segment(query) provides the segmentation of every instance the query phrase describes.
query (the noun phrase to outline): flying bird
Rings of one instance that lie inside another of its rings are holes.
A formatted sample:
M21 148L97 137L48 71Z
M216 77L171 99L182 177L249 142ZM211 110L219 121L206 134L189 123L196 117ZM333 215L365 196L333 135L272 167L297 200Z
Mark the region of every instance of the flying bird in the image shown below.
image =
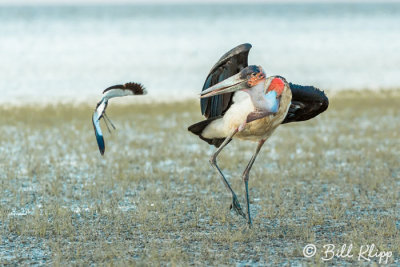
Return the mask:
M108 100L115 97L120 97L132 95L143 95L147 94L146 89L139 83L130 82L132 83L128 83L121 85L115 85L108 88L103 91L103 95L101 100L97 104L94 112L92 116L92 121L97 142L101 155L104 155L105 149L105 144L103 135L101 129L100 124L100 120L103 118L109 132L111 132L110 125L109 127L108 122L114 130L115 129L114 125L106 114L106 109L108 105Z
M197 135L203 140L217 148L210 158L211 165L216 168L224 184L232 197L231 208L246 219L249 225L252 224L248 189L249 173L260 150L265 142L279 125L291 122L303 121L313 118L327 109L329 102L324 92L312 86L303 86L287 82L285 78L278 76L272 76L268 78L262 66L248 65L248 55L252 46L246 43L238 46L223 55L210 71L204 84L200 97L201 111L206 119L190 126L188 130ZM249 162L242 175L245 191L247 214L242 210L237 197L217 163L217 157L222 150L233 138L258 142L256 150Z

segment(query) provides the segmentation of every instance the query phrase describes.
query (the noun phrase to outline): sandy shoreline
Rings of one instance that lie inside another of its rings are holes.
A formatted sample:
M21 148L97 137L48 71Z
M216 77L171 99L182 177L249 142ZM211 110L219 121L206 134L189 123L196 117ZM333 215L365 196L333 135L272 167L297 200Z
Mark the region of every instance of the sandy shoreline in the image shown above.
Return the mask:
M400 250L399 197L400 175L399 97L386 94L360 94L345 93L331 98L329 109L312 121L288 124L279 128L263 148L251 174L250 187L254 228L248 231L244 220L229 211L229 196L207 160L214 149L187 131L187 126L202 119L197 101L154 105L140 104L125 105L111 104L107 111L118 129L111 134L105 131L106 152L104 158L99 155L90 119L94 107L87 105L27 106L16 108L0 108L0 264L103 264L125 265L129 264L184 265L286 264L299 265L320 263L321 253L312 258L304 258L302 251L305 244L314 243L319 249L325 244L353 244L355 250L372 243L382 249L394 252L389 262L399 264ZM243 204L243 186L240 176L255 148L255 143L234 141L221 153L220 164ZM356 258L335 258L330 263L338 265L353 265L359 263Z

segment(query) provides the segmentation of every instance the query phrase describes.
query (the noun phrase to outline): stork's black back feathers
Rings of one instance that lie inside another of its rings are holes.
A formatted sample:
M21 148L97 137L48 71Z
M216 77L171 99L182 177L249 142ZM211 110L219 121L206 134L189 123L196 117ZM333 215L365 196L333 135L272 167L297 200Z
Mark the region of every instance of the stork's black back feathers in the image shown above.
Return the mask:
M314 117L323 112L328 108L329 102L327 97L324 92L312 86L305 86L289 83L290 88L292 92L292 99L290 107L288 112L282 124L291 122L308 120Z
M212 86L240 72L244 68L248 66L248 55L250 50L252 46L247 43L238 46L229 51L221 57L217 63L213 67L210 71L207 77L202 90L203 91ZM223 115L232 103L232 99L233 93L226 93L228 94L219 95L211 97L201 99L201 111L203 115L207 118L212 118L217 117Z

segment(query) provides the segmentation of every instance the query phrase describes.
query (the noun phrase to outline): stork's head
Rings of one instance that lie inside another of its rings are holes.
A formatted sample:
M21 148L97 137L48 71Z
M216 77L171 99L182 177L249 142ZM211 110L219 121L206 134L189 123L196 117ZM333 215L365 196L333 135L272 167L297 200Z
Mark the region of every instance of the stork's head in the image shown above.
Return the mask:
M248 90L262 82L265 82L266 78L266 75L263 70L261 66L252 65L247 67L242 70L237 74L232 76L209 88L201 92L201 98L210 97L215 95L219 95L221 94L234 92L240 90Z
M284 90L285 86L285 82L283 77L275 76L273 76L268 78L267 84L266 88L267 86L266 94L272 91L275 91L278 97L279 96L280 96Z
M250 88L255 86L261 82L262 82L265 80L266 76L261 66L257 66L253 65L252 66L248 66L248 67L243 69L240 73L241 78L247 80L247 84L248 88Z

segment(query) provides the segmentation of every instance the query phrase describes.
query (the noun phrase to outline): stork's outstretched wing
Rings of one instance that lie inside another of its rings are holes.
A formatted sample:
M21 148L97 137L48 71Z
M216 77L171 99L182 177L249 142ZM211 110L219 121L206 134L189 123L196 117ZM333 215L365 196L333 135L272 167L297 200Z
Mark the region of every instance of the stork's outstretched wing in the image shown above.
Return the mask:
M240 72L244 68L248 66L248 55L250 50L252 46L247 43L238 46L229 51L220 58L220 59L214 66L209 73L204 84L202 91ZM203 115L207 118L212 118L217 117L223 115L230 105L232 101L233 93L226 93L228 94L219 95L207 98L201 99L201 111Z
M291 105L285 119L281 124L292 122L309 120L310 119L325 111L328 107L329 101L327 97L324 92L312 86L303 86L291 83L289 83L290 88L292 92L292 98Z
M108 127L107 120L114 129L115 127L109 119L106 114L106 109L108 104L108 100L115 97L119 97L131 95L143 95L148 94L146 90L141 84L137 83L125 83L127 84L111 86L103 91L103 95L101 101L97 105L95 110L92 116L92 121L94 129L97 142L101 155L103 155L105 150L105 144L102 132L100 126L100 121L104 116L107 127Z

